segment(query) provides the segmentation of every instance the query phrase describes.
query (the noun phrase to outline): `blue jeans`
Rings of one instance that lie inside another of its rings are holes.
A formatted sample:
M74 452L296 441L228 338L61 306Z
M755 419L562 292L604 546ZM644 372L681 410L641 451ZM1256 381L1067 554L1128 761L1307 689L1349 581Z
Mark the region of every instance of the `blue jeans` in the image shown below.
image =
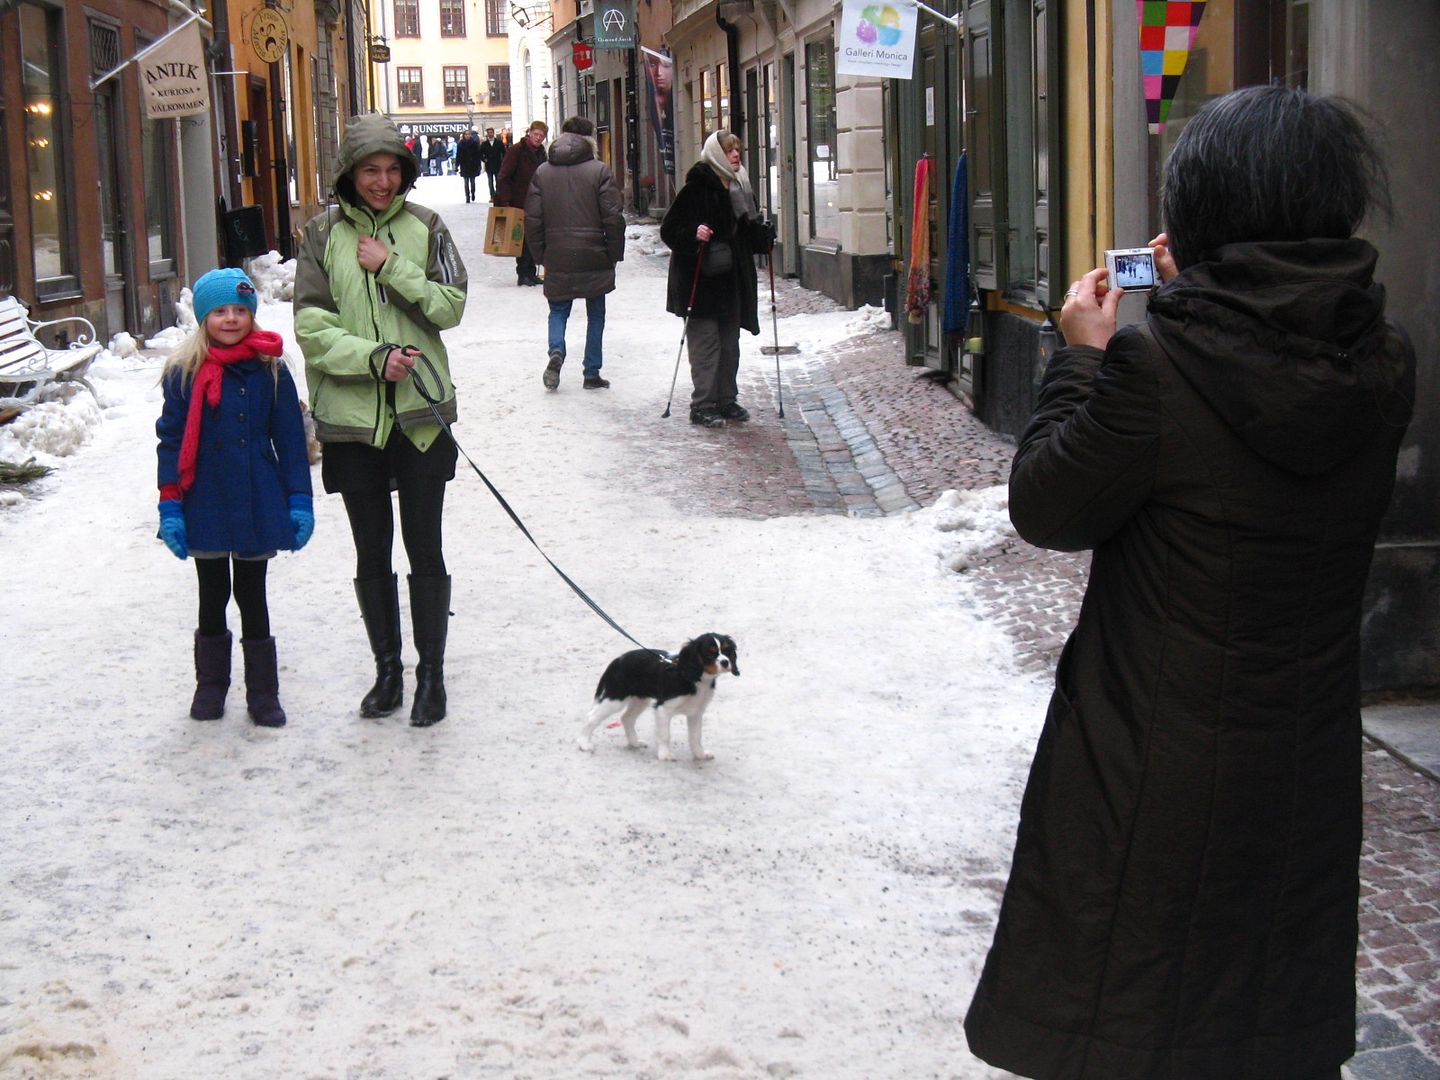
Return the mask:
M584 377L598 376L603 363L602 352L602 339L605 321L605 296L600 296L586 299L587 324L583 366ZM549 301L549 352L559 352L563 357L566 352L565 334L573 300Z

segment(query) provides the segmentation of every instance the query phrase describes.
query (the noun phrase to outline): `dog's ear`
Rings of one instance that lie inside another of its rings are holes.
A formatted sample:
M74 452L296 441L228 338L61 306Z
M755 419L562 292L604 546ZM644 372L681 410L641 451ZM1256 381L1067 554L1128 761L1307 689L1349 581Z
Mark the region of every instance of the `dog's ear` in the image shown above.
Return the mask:
M717 635L721 643L722 651L731 661L731 673L738 677L740 673L738 666L738 649L733 638L723 635Z
M699 639L691 639L682 647L675 661L676 667L682 672L693 678L698 678L702 672L704 666L700 649Z

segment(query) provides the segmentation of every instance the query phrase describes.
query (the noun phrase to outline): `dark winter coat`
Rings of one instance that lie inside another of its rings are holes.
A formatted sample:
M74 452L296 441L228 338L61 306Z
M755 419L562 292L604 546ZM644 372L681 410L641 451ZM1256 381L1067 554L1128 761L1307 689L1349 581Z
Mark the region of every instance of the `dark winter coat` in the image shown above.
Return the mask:
M761 221L744 218L737 222L729 192L713 169L702 161L692 166L661 223L661 238L672 251L667 290L667 311L685 317L700 248L695 232L700 223L710 226L714 234L711 242L724 241L732 246L733 266L731 273L718 277L700 277L691 314L699 318L736 317L740 326L753 334L759 334L755 253L768 250L769 232Z
M497 135L496 137L482 140L480 144L481 158L485 172L493 175L498 173L502 165L508 147Z
M525 205L525 235L535 262L545 267L544 292L547 300L561 301L602 296L615 289L615 264L624 258L625 226L620 195L609 167L595 157L592 141L572 133L562 133L550 147L548 162L536 169Z
M187 544L192 551L249 554L296 549L294 527L289 516L288 497L295 494L312 495L310 467L303 421L294 380L282 363L277 376L266 362L251 360L225 364L219 406L202 406L194 485L183 496ZM179 456L194 380L183 381L179 370L168 371L163 380L164 405L156 425L159 488L179 484Z
M527 137L518 141L506 151L497 179L496 194L493 205L523 208L528 194L530 182L539 166L546 162L546 151L543 145L532 148Z
M456 165L461 176L467 178L473 178L478 176L484 163L481 142L478 137L473 137L467 133L458 141L455 157Z
M1044 548L1095 551L1081 615L1059 662L1054 693L1024 795L1013 863L991 951L966 1021L971 1048L993 1065L1042 1080L1296 1080L1333 1072L1354 1050L1361 785L1358 653L1362 593L1414 393L1414 355L1402 332L1383 318L1384 290L1372 280L1376 251L1361 240L1231 245L1180 275L1154 296L1146 326L1120 331L1105 349L1060 349L1045 376L1038 408L1017 449L1010 486L1011 516L1022 537Z

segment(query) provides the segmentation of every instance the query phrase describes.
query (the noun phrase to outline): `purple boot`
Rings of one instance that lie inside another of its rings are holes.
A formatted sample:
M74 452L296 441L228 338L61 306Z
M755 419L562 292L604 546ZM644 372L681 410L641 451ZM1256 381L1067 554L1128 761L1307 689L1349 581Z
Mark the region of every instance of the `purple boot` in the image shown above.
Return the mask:
M196 675L196 688L190 711L191 718L198 720L217 720L223 716L225 701L230 683L232 635L229 631L217 636L204 636L197 630L194 636L194 659Z
M278 698L278 673L275 640L273 636L260 639L241 639L244 656L247 706L252 721L258 726L279 728L285 726L287 718Z

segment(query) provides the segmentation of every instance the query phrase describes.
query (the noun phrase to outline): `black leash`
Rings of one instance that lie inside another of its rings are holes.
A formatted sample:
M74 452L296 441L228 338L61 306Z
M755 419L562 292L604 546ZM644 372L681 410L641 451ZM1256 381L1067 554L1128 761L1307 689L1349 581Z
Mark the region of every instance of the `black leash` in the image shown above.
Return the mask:
M455 437L450 427L438 410L439 394L443 385L434 364L423 352L407 347L406 351L417 361L409 376L417 392L427 404L433 417L511 520L557 574L590 609L615 631L640 648L669 662L669 656L664 652L645 646L624 629L561 569L543 550L523 522L500 492L473 461ZM421 376L420 367L422 362L436 385L433 393L426 385Z

